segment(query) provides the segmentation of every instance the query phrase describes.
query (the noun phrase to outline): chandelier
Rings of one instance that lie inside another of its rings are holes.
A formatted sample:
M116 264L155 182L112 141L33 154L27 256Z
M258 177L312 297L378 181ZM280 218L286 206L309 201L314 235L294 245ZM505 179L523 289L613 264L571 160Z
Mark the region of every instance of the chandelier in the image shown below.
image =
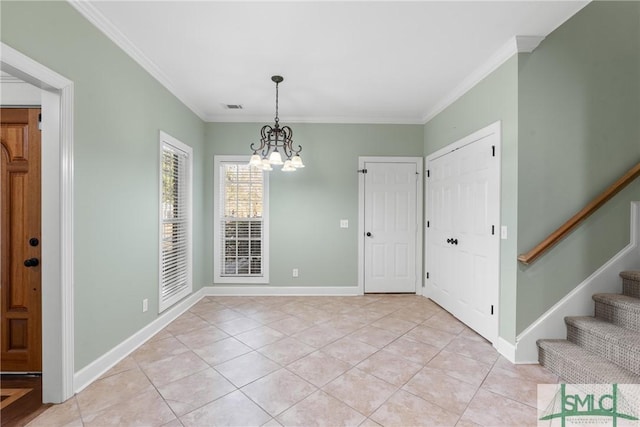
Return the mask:
M275 123L274 126L266 125L261 128L259 145L253 143L249 146L253 152L249 164L267 171L273 170L272 166L278 166L282 165L282 171L287 172L291 172L297 169L305 167L299 154L303 148L299 145L294 148L292 137L292 129L288 126L280 126L278 115L278 85L284 80L282 76L271 76L271 80L276 83ZM283 155L285 159L283 162Z

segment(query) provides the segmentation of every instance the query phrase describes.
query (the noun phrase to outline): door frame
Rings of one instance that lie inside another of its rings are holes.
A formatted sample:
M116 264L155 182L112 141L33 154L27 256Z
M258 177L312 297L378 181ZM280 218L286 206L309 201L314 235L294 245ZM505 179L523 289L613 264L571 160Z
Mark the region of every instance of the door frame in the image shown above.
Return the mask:
M43 402L61 403L74 394L74 252L73 238L74 194L73 152L74 124L73 119L74 83L66 78L0 41L0 69L41 89L43 117L42 150L42 349L43 362L42 367Z
M501 158L502 136L501 119L485 127L473 132L438 150L425 157L425 168L428 168L429 162L473 143L488 136L495 134L497 135L497 140L495 154L498 167L497 191L498 195L498 204L497 211L498 213L496 233L500 233L502 212L502 198L501 194L502 184L501 180L502 176L502 165ZM501 265L501 239L499 235L496 241L497 261L497 288L493 290L495 294L496 307L495 308L495 324L492 344L495 348L499 337L500 319ZM428 268L427 250L428 240L427 236L428 232L427 228L424 228L425 255L424 260L424 269ZM425 199L424 211L426 216L429 200L428 181L427 179L425 190L426 194ZM431 288L426 280L424 294L427 298L431 293Z
M358 160L358 235L358 294L364 295L365 259L364 248L365 226L365 183L363 170L367 162L386 163L415 163L418 175L416 191L416 217L417 221L416 250L416 295L422 295L424 287L423 270L423 211L424 207L423 198L423 184L424 180L423 157L404 157L382 156L360 156Z

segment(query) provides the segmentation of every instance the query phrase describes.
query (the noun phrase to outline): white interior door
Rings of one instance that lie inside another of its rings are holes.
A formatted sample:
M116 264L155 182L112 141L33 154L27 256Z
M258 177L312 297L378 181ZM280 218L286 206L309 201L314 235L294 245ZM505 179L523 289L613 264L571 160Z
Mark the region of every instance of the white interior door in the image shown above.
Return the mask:
M418 281L416 259L418 240L418 166L416 162L403 163L366 162L364 180L364 291L380 293L415 293Z
M453 151L429 159L426 166L429 171L427 201L427 264L429 296L458 318L487 339L494 342L498 332L499 264L499 159L497 155L500 141L499 132L493 132L459 146Z

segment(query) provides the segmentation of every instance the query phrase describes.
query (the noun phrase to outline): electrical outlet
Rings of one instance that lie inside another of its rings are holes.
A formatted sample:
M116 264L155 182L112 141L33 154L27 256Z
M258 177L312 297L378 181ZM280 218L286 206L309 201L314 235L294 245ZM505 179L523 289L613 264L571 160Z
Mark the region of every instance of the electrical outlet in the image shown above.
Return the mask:
M142 312L147 312L148 310L148 299L144 298L142 302Z
M340 222L340 228L348 228L349 226L349 224L347 219L341 219Z
M297 278L299 275L299 270L296 268L294 268L292 272L292 277Z

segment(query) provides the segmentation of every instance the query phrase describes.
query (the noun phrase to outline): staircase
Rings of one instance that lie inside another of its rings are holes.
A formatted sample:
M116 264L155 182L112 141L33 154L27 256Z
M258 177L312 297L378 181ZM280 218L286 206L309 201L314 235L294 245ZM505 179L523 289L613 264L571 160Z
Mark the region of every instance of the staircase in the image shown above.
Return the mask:
M540 364L559 376L568 383L577 384L640 384L640 271L627 271L620 273L623 281L623 294L596 294L592 297L595 302L595 317L566 317L567 333L567 340L543 339L537 341Z

